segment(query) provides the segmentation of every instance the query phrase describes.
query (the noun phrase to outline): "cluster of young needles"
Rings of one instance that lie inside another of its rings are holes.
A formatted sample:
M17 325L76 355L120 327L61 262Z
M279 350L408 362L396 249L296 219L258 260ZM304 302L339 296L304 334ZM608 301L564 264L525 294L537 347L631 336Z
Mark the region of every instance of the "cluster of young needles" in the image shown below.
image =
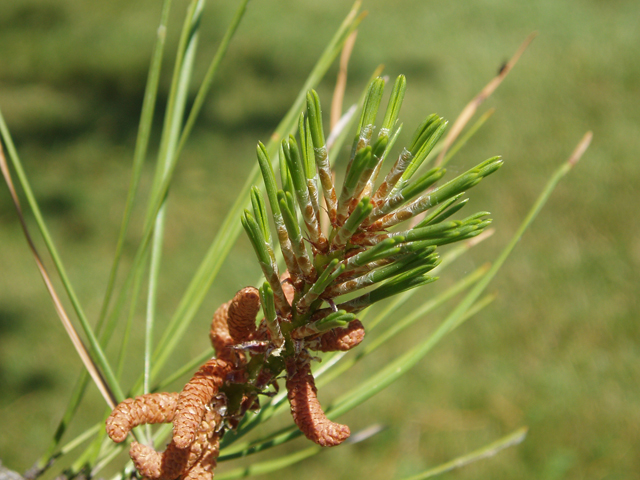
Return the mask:
M140 474L153 480L191 479L211 480L216 463L219 441L225 431L235 428L247 411L259 408L258 396L278 389L277 379L284 377L293 419L307 438L322 446L338 445L351 435L348 427L328 420L320 406L311 369L312 352L347 351L363 341L365 330L357 314L376 302L435 280L429 273L439 262L436 247L479 235L490 223L487 212L479 212L460 220L449 219L465 205L464 192L503 165L499 156L487 160L448 182L441 182L446 170L440 167L427 168L431 153L447 126L444 119L430 114L416 130L408 147L401 149L385 176L379 175L403 127L396 124L407 84L404 76L397 77L379 130L374 128L385 85L383 78L374 79L368 89L341 189L336 187L323 128L321 105L315 90L308 93L306 111L299 116L299 140L292 136L282 141L279 152L280 189L271 160L263 144L258 144L257 155L265 186L267 202L256 186L251 193L252 211L246 210L241 219L267 281L258 289L248 286L215 312L209 335L217 355L203 365L180 393L153 393L130 399L118 405L107 421L107 430L113 441L124 441L131 429L144 423L173 423L173 438L163 453L133 441L130 454ZM276 242L280 249L286 269L281 271L276 253ZM265 318L255 321L261 309Z
M445 168L421 168L446 128L446 121L434 114L428 116L416 130L409 146L401 150L387 174L378 182L383 164L389 156L403 126L396 125L406 86L405 76L399 76L394 84L381 126L375 135L375 124L385 85L383 78L376 78L369 86L341 190L336 187L322 125L320 101L315 91L308 92L306 113L299 118L299 142L292 136L282 141L279 153L281 188L277 187L273 166L264 146L259 144L257 152L271 215L258 189L254 187L251 198L253 212L245 211L241 220L254 248L265 277L275 305L276 315L265 318L281 346L290 330L293 339L348 324L359 311L380 300L435 280L427 274L437 265L436 247L476 236L490 223L487 212L479 212L461 220L447 220L465 205L464 192L503 165L499 157L491 158L446 183L436 185L445 175ZM284 294L270 228L270 219L275 226L277 239L295 295L292 301L287 301ZM364 294L341 302L339 298L369 287L376 287ZM406 227L400 226L404 221L411 224Z

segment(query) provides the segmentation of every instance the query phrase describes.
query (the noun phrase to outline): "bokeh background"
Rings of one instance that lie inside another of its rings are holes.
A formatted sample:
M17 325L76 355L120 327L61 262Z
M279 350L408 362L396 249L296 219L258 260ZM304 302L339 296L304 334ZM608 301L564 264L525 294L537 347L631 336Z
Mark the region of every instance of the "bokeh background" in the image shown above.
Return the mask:
M410 131L427 113L436 112L452 120L533 30L540 34L483 110L494 106L497 112L448 168L455 174L496 153L504 156L506 166L472 192L472 209L492 211L497 233L420 295L430 295L491 258L505 245L548 178L587 130L595 132L592 146L572 173L563 181L490 288L499 298L447 339L405 377L343 418L355 431L378 422L387 429L363 443L338 448L266 478L402 478L481 446L525 424L531 429L524 444L443 477L547 479L583 478L640 479L640 329L637 315L640 259L640 226L637 213L640 164L640 11L636 0L556 0L447 2L366 0L367 18L363 21L351 62L346 102L354 102L375 67L382 62L389 77L405 73L409 84L401 118ZM123 210L142 95L160 9L159 1L20 0L0 2L0 104L58 248L90 319L98 314ZM191 141L182 158L170 196L160 299L161 322L168 318L254 162L255 142L268 138L350 5L339 0L273 2L253 0L228 54ZM24 472L47 447L82 367L52 308L22 234L5 186L0 191L0 459L14 469ZM243 285L254 283L258 272L247 243L241 237L174 360L177 366L206 347L209 315ZM320 395L325 402L408 347L418 334L428 334L445 310L426 319L414 333L399 338ZM204 18L196 80L202 76L237 2L209 2ZM160 99L166 98L177 36L187 2L174 2ZM68 438L96 422L104 413L103 403L92 387ZM136 209L124 268L139 238L143 208ZM335 80L334 67L318 89L328 103ZM147 193L152 171L150 161L143 181L141 199ZM142 366L133 360L127 369L133 379ZM141 345L142 333L135 331L132 348ZM301 439L280 452L307 446Z

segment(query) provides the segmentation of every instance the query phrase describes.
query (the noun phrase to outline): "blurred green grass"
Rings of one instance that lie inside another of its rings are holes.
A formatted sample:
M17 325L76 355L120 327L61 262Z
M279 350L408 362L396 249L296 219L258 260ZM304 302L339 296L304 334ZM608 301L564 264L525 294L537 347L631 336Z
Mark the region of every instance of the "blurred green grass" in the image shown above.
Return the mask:
M376 65L384 62L387 75L407 74L409 88L401 116L406 126L416 125L426 113L436 112L452 120L532 30L540 35L487 105L498 109L488 124L448 168L453 173L494 154L503 154L507 164L473 193L474 208L491 210L498 233L431 287L434 291L495 255L515 229L554 167L564 160L586 129L594 130L594 142L582 161L561 185L491 287L500 294L496 302L454 334L409 375L344 418L356 430L378 421L389 428L368 442L332 450L268 478L400 478L454 457L525 424L531 427L526 443L444 478L631 478L640 471L640 392L640 328L637 321L640 254L640 224L636 219L640 142L640 14L635 1L478 1L474 3L370 0L351 62L347 101L353 101ZM0 3L0 104L61 253L90 319L98 314L124 205L142 92L160 6L153 1L94 3L76 0L24 0ZM179 168L171 191L159 309L166 321L254 161L255 141L267 139L349 6L342 1L269 3L252 1ZM24 471L46 449L81 366L55 316L18 225L6 188L0 188L0 416L0 458L10 467ZM175 356L176 365L206 348L208 319L218 304L259 276L242 236L191 330L190 338ZM236 5L231 2L207 5L196 76L200 78ZM351 375L368 375L412 340L404 335ZM71 433L99 419L105 408L92 390ZM321 393L326 401L350 384L347 376ZM182 11L176 4L168 42L174 46ZM318 91L323 98L330 97L335 76L331 72ZM139 209L128 252L132 253L143 212ZM131 361L129 382L142 366ZM430 331L436 319L427 319L420 329ZM146 170L143 195L152 177ZM132 349L143 341L139 332ZM160 86L166 96L168 80Z

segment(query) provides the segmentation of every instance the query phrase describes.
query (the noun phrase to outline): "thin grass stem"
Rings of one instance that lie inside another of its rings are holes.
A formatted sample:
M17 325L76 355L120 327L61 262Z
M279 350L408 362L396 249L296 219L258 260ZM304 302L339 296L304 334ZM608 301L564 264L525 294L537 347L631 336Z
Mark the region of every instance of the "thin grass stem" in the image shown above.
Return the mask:
M528 427L521 427L515 431L485 446L433 468L419 474L410 477L406 477L402 480L422 480L436 476L470 464L479 460L491 457L505 449L519 444L525 439L528 432Z
M156 167L158 182L166 176L171 164L177 160L176 151L187 101L190 81L193 69L199 36L200 19L204 5L204 0L197 0L189 10L180 43L185 49L180 48L176 63L162 135L161 146ZM143 373L144 377L143 386L143 393L150 393L152 345L156 315L156 300L164 236L164 229L166 217L166 200L160 208L156 216L151 247L149 273L145 325L144 363ZM145 430L148 444L151 438L151 427L146 425ZM134 292L132 296L132 305L136 300L137 296ZM146 262L142 262L138 270L143 270Z
M461 112L454 122L443 142L443 146L435 162L435 166L440 166L443 162L448 150L457 138L482 103L494 92L517 62L532 41L538 34L534 32L528 36L520 46L516 52L495 77L482 89L480 93L469 102Z
M29 234L16 191L13 185L3 149L0 144L0 167L5 180L8 186L26 238L45 284L54 304L57 313L68 335L80 357L107 403L112 406L125 399L111 367L87 319L70 282L42 216L23 169L1 112L0 113L0 131L17 174L46 245L49 251L86 336L91 347L91 353L85 346L68 316L45 268L41 258Z
M107 282L107 287L98 319L96 331L99 331L106 317L113 292L131 215L139 185L143 166L147 153L150 134L152 127L165 44L169 14L172 0L164 0L163 3L160 23L156 35L156 41L152 55L144 96L133 160L132 175L125 205L125 209L116 246L116 250Z
M261 475L280 470L294 464L318 454L322 449L318 446L313 446L291 454L281 456L277 459L254 463L246 467L241 467L216 475L216 480L229 480L257 475Z

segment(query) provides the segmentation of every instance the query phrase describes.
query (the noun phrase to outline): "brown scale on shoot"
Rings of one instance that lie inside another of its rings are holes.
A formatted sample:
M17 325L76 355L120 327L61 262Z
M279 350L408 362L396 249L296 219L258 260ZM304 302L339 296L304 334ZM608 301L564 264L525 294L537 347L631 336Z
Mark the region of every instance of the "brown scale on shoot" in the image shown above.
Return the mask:
M179 449L172 443L168 445L164 452L158 452L149 446L140 444L134 441L131 445L129 453L132 460L137 470L143 477L155 480L169 480L177 478L185 471L189 455L189 451L185 449Z
M210 333L210 340L218 358L226 359L228 355L227 352L233 344L233 340L229 332L228 322L227 324L228 311L231 301L223 304L215 311L211 324Z
M347 327L333 329L328 331L314 339L307 341L307 347L311 350L324 352L339 351L347 351L361 343L364 338L365 332L364 327L360 321L356 319L349 323Z

